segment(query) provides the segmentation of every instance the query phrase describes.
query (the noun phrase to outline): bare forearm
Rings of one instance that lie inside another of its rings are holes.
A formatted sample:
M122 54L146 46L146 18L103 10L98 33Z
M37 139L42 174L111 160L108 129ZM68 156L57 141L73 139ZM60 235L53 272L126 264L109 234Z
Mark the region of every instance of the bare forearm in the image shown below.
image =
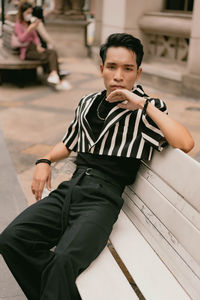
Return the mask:
M150 103L149 103L147 107L146 113L148 114L151 119L155 122L162 132L164 136L168 142L172 147L181 149L182 150L187 153L188 152L193 148L194 144L193 138L191 136L189 132L186 128L176 121L169 117L169 116L162 112Z
M162 132L165 138L172 147L181 149L185 152L189 152L193 148L194 144L193 139L187 129L177 122L161 111L151 103L149 102L147 106L146 113L155 123ZM138 109L143 109L146 101L147 100L137 95L136 95L129 91L124 89L120 90L120 89L112 92L107 96L107 101L114 102L124 100L124 102L118 104L118 107L125 109L135 110Z
M42 158L44 158L48 159L52 162L55 162L63 159L68 157L70 155L71 151L67 149L65 145L61 142L57 144L56 144L52 150L47 154Z

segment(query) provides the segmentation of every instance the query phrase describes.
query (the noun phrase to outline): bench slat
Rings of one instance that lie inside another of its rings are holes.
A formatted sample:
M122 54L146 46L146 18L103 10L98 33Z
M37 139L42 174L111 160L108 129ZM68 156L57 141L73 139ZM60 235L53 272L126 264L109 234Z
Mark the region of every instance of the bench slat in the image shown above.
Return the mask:
M168 268L177 279L187 292L189 293L193 300L198 298L199 293L200 295L200 281L195 272L198 273L199 271L199 266L188 254L178 242L175 238L171 233L167 231L166 227L157 219L156 221L152 220L152 214L146 213L146 208L144 205L142 211L131 201L126 200L123 209L133 223L148 242L152 248L162 260ZM183 256L183 251L187 259L186 261L180 256L180 252ZM151 218L148 217L151 216Z
M199 231L200 229L200 215L198 211L189 203L178 193L158 176L158 175L151 171L148 167L143 165L140 169L139 174L145 178L154 188L160 191L162 195L168 199L172 205L180 211Z
M114 227L113 231L110 238L118 254L121 258L130 273L142 292L145 298L149 300L167 300L171 299L182 300L189 300L190 298L179 284L172 274L169 271L140 233L124 213L125 212L121 212L118 220Z
M138 175L138 179L135 185L131 188L146 205L161 221L183 246L198 263L200 266L200 257L199 253L200 241L200 231L183 216L169 201L144 178L140 175ZM199 245L199 247L196 246Z
M112 300L110 299L120 300L124 299L129 300L138 300L137 296L125 277L107 247L106 247L98 258L90 265L88 269L81 274L78 278L76 282L80 293L83 300Z
M199 185L200 179L200 164L196 161L178 149L173 149L169 147L163 151L162 155L159 155L159 153L154 153L152 161L148 164L152 170L160 176L165 181L172 187L181 195L195 208L200 212L200 183ZM181 180L178 179L181 178Z
M145 225L146 229L147 230L151 231L151 225L153 225L152 230L153 228L152 235L154 234L154 230L159 232L162 238L164 238L169 245L173 248L184 261L187 265L189 265L191 270L200 278L200 267L199 265L180 243L180 242L168 229L152 211L146 206L144 202L135 195L133 197L132 192L130 197L128 194L124 194L125 204L125 210L132 222L134 223L135 216ZM133 215L130 214L132 213Z

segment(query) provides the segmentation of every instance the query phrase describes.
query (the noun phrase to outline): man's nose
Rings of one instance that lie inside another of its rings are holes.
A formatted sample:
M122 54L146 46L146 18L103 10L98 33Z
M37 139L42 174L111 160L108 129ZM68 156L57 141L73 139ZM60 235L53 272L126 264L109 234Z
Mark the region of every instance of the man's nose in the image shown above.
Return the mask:
M114 75L114 79L118 81L121 81L123 78L122 70L120 68L116 70Z

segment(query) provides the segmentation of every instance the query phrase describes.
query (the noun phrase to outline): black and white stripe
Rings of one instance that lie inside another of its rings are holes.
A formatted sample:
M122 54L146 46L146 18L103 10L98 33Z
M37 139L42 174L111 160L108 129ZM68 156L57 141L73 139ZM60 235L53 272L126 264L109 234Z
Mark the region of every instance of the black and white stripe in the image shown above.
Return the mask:
M150 160L152 155L153 149L162 150L163 146L166 142L161 131L148 115L143 115L141 109L133 111L119 108L116 106L110 111L104 123L102 130L98 139L94 140L93 134L87 119L87 114L92 104L100 93L95 93L82 98L76 110L74 119L70 125L67 132L63 138L63 142L67 148L76 152L91 153L102 155L114 156L131 157L142 159ZM159 99L150 99L150 102L163 112L167 114L167 109L165 103ZM138 85L136 89L133 92L142 97L148 97L144 92L141 86Z

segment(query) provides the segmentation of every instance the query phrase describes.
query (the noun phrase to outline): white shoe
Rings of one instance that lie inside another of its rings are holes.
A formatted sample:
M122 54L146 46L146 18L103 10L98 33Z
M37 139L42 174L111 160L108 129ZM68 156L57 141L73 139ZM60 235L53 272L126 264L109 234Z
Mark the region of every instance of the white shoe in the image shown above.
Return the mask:
M58 75L56 74L51 74L53 75L49 75L47 79L47 82L52 84L56 84L54 85L59 84L60 80Z
M72 88L71 84L67 81L66 80L62 80L59 84L56 85L56 90L70 90Z

